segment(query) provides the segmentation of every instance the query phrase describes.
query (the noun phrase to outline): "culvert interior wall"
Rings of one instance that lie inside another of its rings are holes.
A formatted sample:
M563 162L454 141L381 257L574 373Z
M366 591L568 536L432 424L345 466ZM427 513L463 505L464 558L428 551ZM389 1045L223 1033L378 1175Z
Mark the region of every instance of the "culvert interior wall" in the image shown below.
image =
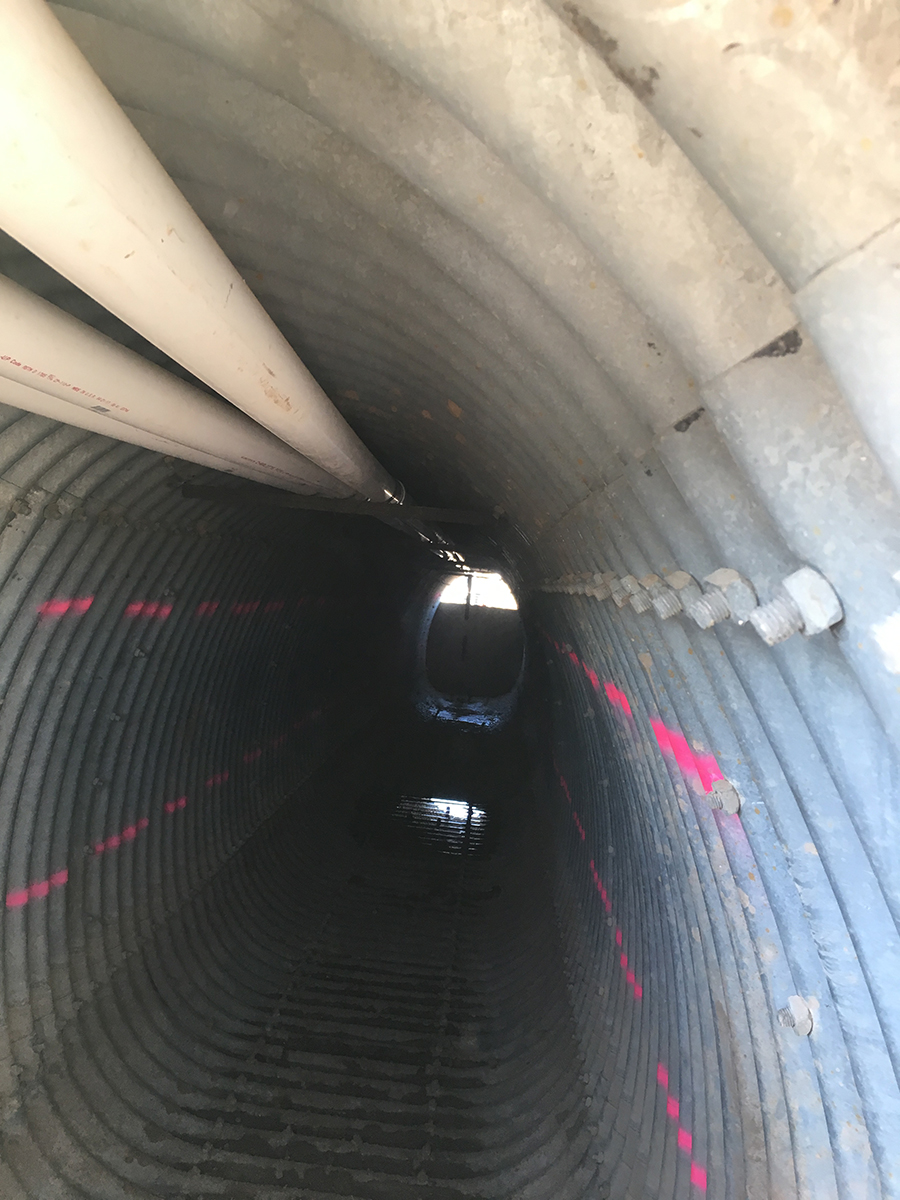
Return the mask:
M900 1195L900 895L898 891L898 511L890 387L897 176L888 96L896 26L853 5L731 6L714 22L693 6L529 4L404 5L94 0L52 9L311 370L378 459L419 500L498 513L492 551L519 588L530 665L517 718L496 735L423 728L408 710L417 616L435 564L373 523L184 499L178 484L222 477L7 407L0 413L2 838L4 872L1 1189L9 1197L599 1197L872 1197ZM738 569L766 600L803 563L821 570L840 594L845 617L831 632L766 647L749 625L698 626L606 597L602 578ZM171 370L182 371L11 239L1 243L2 273ZM443 854L440 828L396 817L394 798L438 799L456 789L487 813L485 838L471 854ZM743 801L737 815L710 805L723 776Z

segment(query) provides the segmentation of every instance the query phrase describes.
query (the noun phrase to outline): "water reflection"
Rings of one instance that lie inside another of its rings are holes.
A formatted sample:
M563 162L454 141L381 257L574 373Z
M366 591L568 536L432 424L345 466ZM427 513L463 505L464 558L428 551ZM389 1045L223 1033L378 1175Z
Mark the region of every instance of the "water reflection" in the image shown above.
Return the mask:
M487 815L484 809L463 800L435 797L402 796L396 806L394 814L395 818L414 830L422 841L443 853L454 855L472 854L480 848L487 822Z

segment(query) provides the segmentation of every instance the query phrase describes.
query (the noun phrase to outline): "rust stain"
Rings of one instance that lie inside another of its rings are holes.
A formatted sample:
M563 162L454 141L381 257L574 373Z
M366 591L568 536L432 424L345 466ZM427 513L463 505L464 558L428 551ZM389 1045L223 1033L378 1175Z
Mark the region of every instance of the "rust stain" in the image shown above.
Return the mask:
M455 419L460 419L462 415L462 411L461 407L451 400L447 400L447 406L448 410Z
M355 390L351 389L347 389L342 392L341 395L346 398L350 400L357 401L360 399L359 394Z

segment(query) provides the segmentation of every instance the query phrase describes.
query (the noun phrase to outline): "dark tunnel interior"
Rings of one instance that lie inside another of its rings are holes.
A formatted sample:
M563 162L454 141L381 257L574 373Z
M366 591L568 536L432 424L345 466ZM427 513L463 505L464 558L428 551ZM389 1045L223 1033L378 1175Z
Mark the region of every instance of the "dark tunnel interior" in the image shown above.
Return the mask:
M12 0L0 14L0 142L8 14L52 12L285 340L396 489L386 522L339 508L311 510L311 484L273 498L251 456L223 469L41 414L21 398L41 386L0 307L0 928L0 1200L900 1200L900 559L896 105L900 28L893 6L850 0L781 4L598 0L66 0ZM50 262L6 223L8 189L1 174L0 298L23 289L196 388L216 419L239 410ZM439 603L449 578L499 573L519 609ZM415 525L415 505L458 513ZM138 297L164 318L170 294Z

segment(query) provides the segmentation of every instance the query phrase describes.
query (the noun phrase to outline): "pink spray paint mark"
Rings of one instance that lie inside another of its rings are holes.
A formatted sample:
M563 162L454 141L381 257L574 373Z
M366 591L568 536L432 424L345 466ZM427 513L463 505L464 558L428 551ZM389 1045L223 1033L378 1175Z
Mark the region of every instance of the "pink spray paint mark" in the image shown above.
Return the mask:
M678 1099L669 1089L669 1074L667 1068L660 1062L657 1066L657 1082L665 1093L666 1107L667 1116L673 1121L677 1123L677 1146L686 1154L691 1155L693 1148L693 1137L689 1130L680 1123L680 1103ZM705 1168L692 1158L690 1168L690 1179L692 1184L704 1193L707 1189L707 1173Z
M88 611L93 601L93 596L68 599L56 598L44 602L37 607L37 611L40 616L46 618L60 617L68 613L74 615L82 615Z
M268 601L264 609L265 613L274 613L282 611L284 608L285 604L284 600Z
M165 803L164 808L167 813L172 814L181 809L185 808L187 804L187 796L182 796L175 800L170 800Z
M260 600L244 602L232 604L231 613L237 616L250 615L256 612L260 605Z
M98 854L117 849L124 843L135 840L138 834L149 826L149 817L142 817L134 824L126 827L118 834L112 835L105 840L94 844L94 853Z
M248 764L258 760L262 756L263 752L262 748L258 748L254 750L246 752L243 756L243 763Z
M670 729L658 718L651 718L651 726L662 753L674 760L688 781L708 793L716 780L724 777L713 753L693 752L681 731ZM612 681L604 681L602 686L610 704L629 718L633 717L632 708L625 692ZM558 653L566 653L571 661L582 668L595 690L600 691L600 680L595 671L579 658L575 651L567 651L559 643L551 641Z
M200 617L210 617L214 615L218 608L220 603L218 600L200 602L197 607L194 615Z
M722 779L723 775L714 755L710 753L694 753L683 734L677 730L668 728L659 718L651 718L650 723L661 752L667 758L674 759L685 778L695 787L699 785L705 794L710 791L715 780Z
M226 770L209 777L205 782L205 787L210 788L227 782L230 776L230 772Z
M611 681L605 681L603 685L607 698L612 706L619 709L628 717L632 717L632 710L626 694Z
M52 890L64 886L68 881L69 876L68 869L65 868L53 874L46 880L34 883L25 888L11 891L6 895L6 907L12 909L22 907L32 900L45 898Z
M130 618L137 618L166 620L173 610L173 604L159 601L136 601L127 605L123 616Z
M599 692L601 684L597 672L590 668L586 664L582 664L586 675L593 687L595 691Z

